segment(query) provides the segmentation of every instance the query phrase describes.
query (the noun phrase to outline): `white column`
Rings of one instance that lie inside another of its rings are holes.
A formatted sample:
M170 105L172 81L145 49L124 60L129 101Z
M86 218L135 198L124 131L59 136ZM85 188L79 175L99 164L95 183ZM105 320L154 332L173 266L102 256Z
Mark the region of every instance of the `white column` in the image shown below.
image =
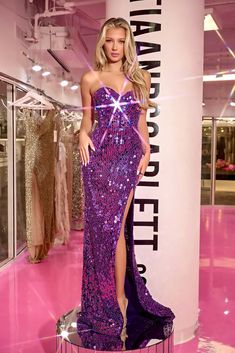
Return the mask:
M192 1L184 0L175 1L169 0L162 1L156 0L107 0L107 18L120 16L131 22L132 29L135 33L135 40L139 42L152 43L151 47L142 43L138 61L149 61L149 71L152 76L151 96L160 104L160 113L155 114L152 108L148 115L147 121L149 125L150 141L151 145L155 145L155 153L151 154L150 163L146 174L137 188L135 198L135 222L134 233L136 242L135 249L138 264L142 265L143 275L147 281L147 286L151 292L153 298L165 305L171 307L176 316L175 323L175 344L193 338L198 319L199 271L199 232L200 210L200 170L201 146L202 90L203 58L203 30L204 4L203 0ZM152 32L143 33L146 28L151 28ZM155 10L151 14L147 13L149 9ZM152 51L143 53L147 49Z

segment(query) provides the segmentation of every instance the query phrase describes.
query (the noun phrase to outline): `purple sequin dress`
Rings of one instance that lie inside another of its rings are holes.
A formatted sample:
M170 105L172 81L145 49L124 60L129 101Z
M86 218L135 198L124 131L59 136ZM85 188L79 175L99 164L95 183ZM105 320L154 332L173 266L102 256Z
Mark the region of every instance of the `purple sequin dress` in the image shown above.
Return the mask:
M89 148L90 162L82 167L85 198L85 212L82 289L81 310L78 314L77 330L84 347L100 350L121 350L122 344L120 337L123 325L123 319L116 296L115 285L115 251L120 233L126 203L131 190L136 188L138 178L137 173L137 168L142 155L142 145L138 132L138 121L141 109L135 100L133 91L129 91L121 95L111 88L102 86L93 94L93 104L98 123L91 137L95 147L95 151ZM127 265L125 281L125 294L129 300L127 311L127 332L126 349L143 348L151 338L163 338L169 336L172 330L174 315L170 308L164 306L153 299L138 271L134 251L133 228L133 217L134 197L133 197L125 225L125 235L127 247Z

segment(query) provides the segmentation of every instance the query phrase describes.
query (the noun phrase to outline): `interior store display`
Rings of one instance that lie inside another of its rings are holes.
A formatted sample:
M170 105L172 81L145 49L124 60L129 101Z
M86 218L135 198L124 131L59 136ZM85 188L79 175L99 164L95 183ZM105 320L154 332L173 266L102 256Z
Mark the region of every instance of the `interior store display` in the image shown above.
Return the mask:
M25 164L25 198L26 220L26 241L29 253L28 259L32 263L37 263L46 257L51 247L55 244L67 244L71 227L72 209L73 162L74 127L81 119L81 114L78 112L73 112L63 109L57 105L52 103L49 99L38 93L31 90L17 100L11 103L11 105L17 107L17 117L20 122L17 126L22 128L25 133L25 149L24 154ZM79 172L80 165L77 165L75 169ZM83 209L77 211L82 215Z
M25 160L26 192L26 230L27 244L29 251L29 258L30 262L37 262L42 260L47 254L54 240L55 230L55 214L54 210L55 188L54 182L55 174L55 159L58 152L58 140L54 142L54 131L59 132L58 123L58 118L55 110L48 110L44 119L35 111L25 110L26 137ZM38 195L39 200L36 201L36 195ZM38 192L32 192L37 190L38 187Z

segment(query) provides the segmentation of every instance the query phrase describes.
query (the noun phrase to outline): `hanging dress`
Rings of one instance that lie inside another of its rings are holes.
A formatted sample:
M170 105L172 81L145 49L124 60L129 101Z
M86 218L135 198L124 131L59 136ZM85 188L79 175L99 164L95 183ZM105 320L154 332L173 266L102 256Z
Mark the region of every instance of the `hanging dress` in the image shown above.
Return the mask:
M84 204L85 200L84 193L84 189L82 175L81 158L78 150L77 143L74 143L73 148L73 179L72 192L72 221L71 228L75 230L80 230L84 229Z
M59 122L56 110L48 110L44 119L35 111L24 108L26 134L25 151L25 176L26 198L26 237L29 254L29 258L30 262L40 262L47 254L54 240L55 232L55 206L54 202L55 196L55 166L58 144L58 138L55 139L55 132L59 137Z
M65 146L63 142L59 142L59 154L58 159L56 163L55 182L55 197L56 219L56 227L55 244L67 244L69 239L70 231L70 222L69 209L68 198L67 177L66 154Z
M38 185L38 182L35 170L37 155L40 149L40 143L39 139L40 135L40 126L42 122L42 118L35 112L30 110L24 109L25 137L25 194L26 216L26 239L29 255L29 261L32 263L36 263L41 261L45 255L44 250L44 242L45 238L44 227L44 220L42 207Z

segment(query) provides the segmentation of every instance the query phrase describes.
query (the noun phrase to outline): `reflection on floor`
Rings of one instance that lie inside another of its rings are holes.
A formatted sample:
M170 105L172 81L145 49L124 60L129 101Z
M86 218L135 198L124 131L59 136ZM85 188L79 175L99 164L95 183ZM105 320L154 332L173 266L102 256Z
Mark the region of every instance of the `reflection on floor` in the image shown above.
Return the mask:
M235 208L231 207L224 207L216 206L215 208L203 206L201 213L200 266L200 312L199 321L200 325L197 333L194 339L184 344L176 346L174 353L235 353L235 337L234 333L235 321Z
M58 318L64 313L70 310L80 303L80 291L82 268L82 232L72 232L70 245L66 246L56 246L50 253L48 257L43 263L34 265L27 263L26 254L20 255L17 260L0 271L0 353L50 353L55 352L55 325ZM196 337L189 342L175 346L175 353L235 353L235 337L234 333L235 319L235 208L229 207L203 207L201 219L201 256L200 279L200 325Z
M80 304L80 298L81 294L80 290L82 269L82 232L72 232L70 245L64 246L60 245L51 250L48 257L41 264L28 264L25 253L20 255L18 259L0 271L0 353L56 353L55 334L56 322L61 315Z

